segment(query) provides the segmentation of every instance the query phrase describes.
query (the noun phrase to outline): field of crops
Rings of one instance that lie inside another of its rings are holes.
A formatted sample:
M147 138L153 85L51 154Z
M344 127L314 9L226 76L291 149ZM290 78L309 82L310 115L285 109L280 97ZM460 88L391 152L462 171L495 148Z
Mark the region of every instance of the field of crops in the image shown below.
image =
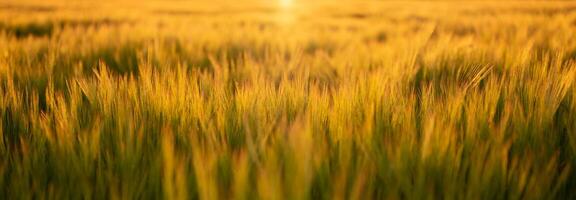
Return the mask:
M0 199L576 199L576 1L417 1L323 0L101 1L30 1L2 0L0 6Z

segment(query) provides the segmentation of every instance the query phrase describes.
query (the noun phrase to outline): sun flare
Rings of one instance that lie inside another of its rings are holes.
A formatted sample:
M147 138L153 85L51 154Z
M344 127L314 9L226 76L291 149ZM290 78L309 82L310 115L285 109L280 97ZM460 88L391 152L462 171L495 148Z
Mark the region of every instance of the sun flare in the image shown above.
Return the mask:
M0 199L107 199L117 197L128 199L455 199L576 199L576 0L283 0L0 0Z
M279 0L279 3L280 7L284 8L288 8L292 7L293 3L293 0Z

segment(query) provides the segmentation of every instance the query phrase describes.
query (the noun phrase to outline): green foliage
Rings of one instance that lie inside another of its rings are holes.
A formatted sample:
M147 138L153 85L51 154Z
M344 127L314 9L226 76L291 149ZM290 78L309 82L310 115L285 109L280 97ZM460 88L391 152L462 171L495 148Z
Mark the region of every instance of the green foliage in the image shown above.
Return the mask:
M369 3L365 13L359 13L355 3L334 10L329 4L312 3L281 11L268 4L229 5L181 2L165 7L153 1L136 4L90 5L90 11L68 9L65 4L53 7L4 6L0 15L0 199L162 199L572 199L576 197L576 40L575 11L571 2L522 4L471 3L469 7L450 3Z

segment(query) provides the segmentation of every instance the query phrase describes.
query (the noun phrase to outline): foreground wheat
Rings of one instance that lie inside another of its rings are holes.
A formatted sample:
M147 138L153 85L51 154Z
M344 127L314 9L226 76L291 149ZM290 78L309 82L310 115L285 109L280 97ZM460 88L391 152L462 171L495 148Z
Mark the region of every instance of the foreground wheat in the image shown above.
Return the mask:
M468 3L313 2L291 5L290 9L259 3L247 4L179 2L169 5L152 2L91 4L84 2L74 4L33 2L0 4L0 195L0 199L43 198L53 199L108 198L137 199L337 199L553 199L574 198L576 189L576 15L576 4L565 2Z

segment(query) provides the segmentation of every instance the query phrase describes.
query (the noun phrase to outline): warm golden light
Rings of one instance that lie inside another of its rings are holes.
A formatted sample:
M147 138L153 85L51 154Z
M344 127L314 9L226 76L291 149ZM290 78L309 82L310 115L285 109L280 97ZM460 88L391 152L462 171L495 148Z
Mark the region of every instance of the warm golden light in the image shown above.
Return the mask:
M0 0L0 199L31 199L35 197L50 199L313 199L520 199L576 199L576 0L500 0L139 0Z
M292 6L293 2L293 0L279 0L280 6L283 8L290 8Z

